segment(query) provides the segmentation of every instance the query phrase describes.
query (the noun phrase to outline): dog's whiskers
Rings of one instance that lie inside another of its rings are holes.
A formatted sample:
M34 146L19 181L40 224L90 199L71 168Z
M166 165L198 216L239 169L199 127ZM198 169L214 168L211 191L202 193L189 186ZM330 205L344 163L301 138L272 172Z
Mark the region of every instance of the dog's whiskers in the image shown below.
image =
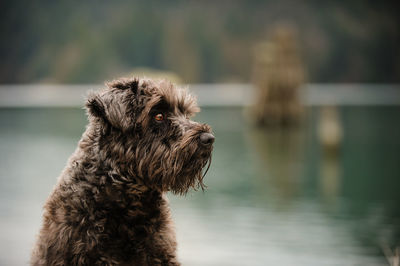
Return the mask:
M210 156L207 163L208 163L208 165L202 177L201 178L201 182L203 180L207 173L210 167L212 159L212 155L210 153Z

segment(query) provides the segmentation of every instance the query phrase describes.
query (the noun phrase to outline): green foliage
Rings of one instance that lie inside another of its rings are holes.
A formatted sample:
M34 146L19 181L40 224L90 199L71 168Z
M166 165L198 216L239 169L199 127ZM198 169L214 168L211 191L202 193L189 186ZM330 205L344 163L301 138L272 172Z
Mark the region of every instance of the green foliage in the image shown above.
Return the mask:
M112 1L100 0L76 1L37 1L20 0L16 1L2 1L0 8L0 32L2 40L0 44L0 83L44 82L79 83L99 82L116 77L137 67L146 67L176 72L186 82L218 82L233 81L246 82L250 80L252 64L252 49L256 43L267 38L270 31L278 22L283 22L295 25L298 29L303 58L309 70L309 80L313 82L400 82L400 61L398 21L396 10L390 3L378 2L367 3L360 1L335 2L271 1Z

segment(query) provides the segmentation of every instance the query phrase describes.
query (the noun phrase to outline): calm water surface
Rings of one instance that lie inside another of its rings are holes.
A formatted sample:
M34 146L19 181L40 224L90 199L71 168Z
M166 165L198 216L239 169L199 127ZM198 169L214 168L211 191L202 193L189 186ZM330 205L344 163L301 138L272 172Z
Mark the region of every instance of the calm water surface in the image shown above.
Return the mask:
M179 256L184 265L388 265L381 251L383 246L400 245L400 107L342 107L339 113L345 135L338 156L328 156L323 152L316 134L319 108L308 109L308 117L301 128L286 130L257 130L247 123L240 108L204 108L195 120L209 123L213 128L216 138L212 165L206 179L208 190L189 193L186 197L177 197L170 195L179 246ZM87 121L82 109L0 109L0 265L28 265L30 249L40 225L42 205L55 183L69 156L74 150Z

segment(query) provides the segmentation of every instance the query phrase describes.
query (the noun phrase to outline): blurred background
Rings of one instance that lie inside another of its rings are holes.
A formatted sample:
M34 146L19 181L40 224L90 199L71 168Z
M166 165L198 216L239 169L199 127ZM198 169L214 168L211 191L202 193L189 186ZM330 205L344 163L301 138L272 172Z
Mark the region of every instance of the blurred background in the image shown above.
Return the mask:
M212 125L216 138L212 165L205 179L208 189L204 192L193 192L184 197L170 196L179 245L178 253L183 265L395 265L400 256L400 29L399 6L392 1L238 1L104 1L30 1L19 0L0 2L0 188L0 265L27 265L33 243L41 222L42 206L70 155L74 151L87 122L85 112L82 108L87 90L102 88L104 81L124 76L144 76L169 79L190 89L198 98L202 111L195 119Z

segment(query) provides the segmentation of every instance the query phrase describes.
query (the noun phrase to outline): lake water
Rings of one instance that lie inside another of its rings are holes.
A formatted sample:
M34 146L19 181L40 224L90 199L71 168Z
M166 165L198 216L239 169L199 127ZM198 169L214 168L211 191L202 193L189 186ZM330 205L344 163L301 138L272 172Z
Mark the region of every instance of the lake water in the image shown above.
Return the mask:
M241 108L205 108L195 119L212 125L216 138L212 164L205 180L208 190L192 192L185 197L170 196L179 246L179 258L186 265L388 265L381 248L400 246L400 107L341 107L339 113L344 135L338 156L329 156L324 153L316 132L320 112L318 107L309 108L307 117L301 127L288 130L256 130L247 120ZM86 123L84 110L71 108L2 108L0 115L0 265L27 265L30 251L41 222L41 208L69 156L74 150Z

